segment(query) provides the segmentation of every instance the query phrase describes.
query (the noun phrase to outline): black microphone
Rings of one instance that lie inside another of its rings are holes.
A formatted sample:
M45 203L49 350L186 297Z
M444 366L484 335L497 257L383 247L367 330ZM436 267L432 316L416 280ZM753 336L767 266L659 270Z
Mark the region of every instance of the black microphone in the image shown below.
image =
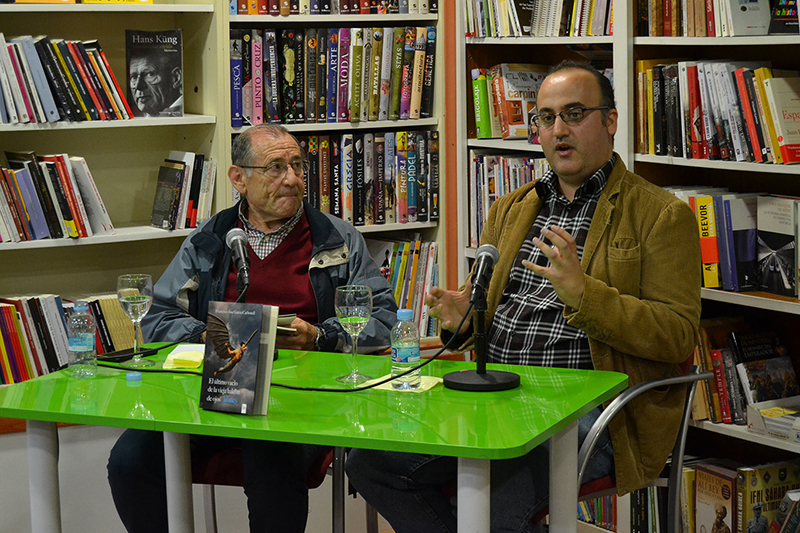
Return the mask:
M246 233L241 228L234 228L227 233L225 239L226 245L232 249L234 265L238 272L236 288L240 293L248 287L250 283L250 275L249 268L250 264L249 255L247 249L248 239Z
M471 303L481 291L485 291L488 287L492 274L494 265L499 259L499 252L495 246L491 244L484 244L479 247L476 253L476 262L473 269L472 282L472 289L470 299Z

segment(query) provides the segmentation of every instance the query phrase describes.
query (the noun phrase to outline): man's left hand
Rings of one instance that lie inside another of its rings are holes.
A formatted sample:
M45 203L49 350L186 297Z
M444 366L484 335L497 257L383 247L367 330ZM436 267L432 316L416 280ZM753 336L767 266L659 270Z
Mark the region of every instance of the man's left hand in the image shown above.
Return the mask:
M317 333L316 326L296 317L289 327L296 329L294 334L286 335L280 334L276 335L276 349L307 350L315 350L315 344Z
M557 295L564 304L574 309L578 309L585 289L585 281L577 251L577 247L574 237L562 228L554 225L549 228L543 228L541 232L541 238L534 238L533 242L551 262L549 267L540 266L526 260L522 261L523 266L537 274L541 275L551 282ZM543 241L547 239L552 243L552 247Z

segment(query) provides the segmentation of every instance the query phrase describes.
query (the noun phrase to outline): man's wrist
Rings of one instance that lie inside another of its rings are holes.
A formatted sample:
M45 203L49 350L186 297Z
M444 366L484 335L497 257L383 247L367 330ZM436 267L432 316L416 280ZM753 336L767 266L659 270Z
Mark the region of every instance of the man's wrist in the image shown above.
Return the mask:
M324 328L319 325L315 326L316 332L316 337L314 343L315 349L320 352L324 344L327 337Z

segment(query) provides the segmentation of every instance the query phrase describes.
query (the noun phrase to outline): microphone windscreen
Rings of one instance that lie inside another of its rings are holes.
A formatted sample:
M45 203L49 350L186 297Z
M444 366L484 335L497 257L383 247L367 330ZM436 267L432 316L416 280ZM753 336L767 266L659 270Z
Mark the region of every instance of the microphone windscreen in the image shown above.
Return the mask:
M491 244L483 244L477 249L476 254L476 259L484 255L488 255L492 260L492 264L495 264L499 259L499 252L495 246Z
M237 241L241 242L242 244L246 246L248 242L247 234L240 228L234 228L229 231L226 235L225 240L226 244L229 248L233 248L233 243Z

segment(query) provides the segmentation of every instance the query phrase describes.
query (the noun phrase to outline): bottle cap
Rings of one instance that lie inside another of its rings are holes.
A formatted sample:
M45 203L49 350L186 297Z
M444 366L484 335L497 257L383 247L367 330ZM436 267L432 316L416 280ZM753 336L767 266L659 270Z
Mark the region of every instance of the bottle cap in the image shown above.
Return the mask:
M410 309L398 309L397 314L397 318L402 321L409 320L413 319L413 311Z
M131 372L127 373L126 378L127 381L141 381L142 379L142 373L137 371L138 372Z

